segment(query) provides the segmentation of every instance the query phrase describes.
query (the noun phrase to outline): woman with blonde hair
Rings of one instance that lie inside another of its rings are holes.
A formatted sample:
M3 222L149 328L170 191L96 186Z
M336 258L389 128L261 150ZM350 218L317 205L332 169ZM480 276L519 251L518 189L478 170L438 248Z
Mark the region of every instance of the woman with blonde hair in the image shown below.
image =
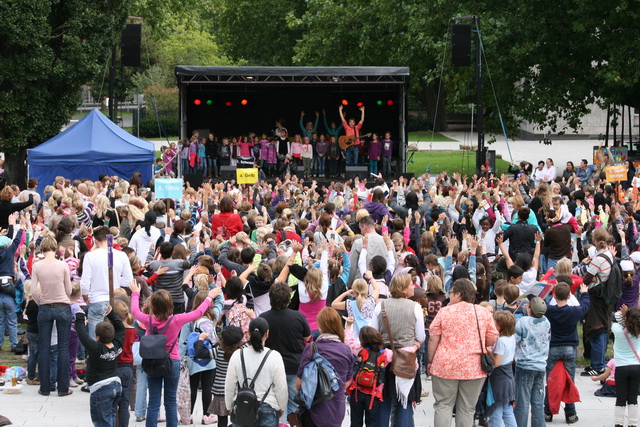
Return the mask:
M396 348L419 349L421 344L426 339L425 332L424 317L420 306L409 299L414 293L413 281L410 274L401 274L393 277L389 286L391 298L382 301L374 311L370 326L381 332L386 348L392 349L391 337ZM413 402L417 401L420 387L415 378L410 387L398 387L393 369L388 369L386 373L384 395L384 401L380 403L378 417L378 425L388 425L394 400L397 401L394 427L413 426Z
M93 218L93 226L97 227L105 225L108 226L115 226L119 227L119 219L117 213L115 209L111 208L111 204L109 198L103 195L99 195L96 200L96 213Z

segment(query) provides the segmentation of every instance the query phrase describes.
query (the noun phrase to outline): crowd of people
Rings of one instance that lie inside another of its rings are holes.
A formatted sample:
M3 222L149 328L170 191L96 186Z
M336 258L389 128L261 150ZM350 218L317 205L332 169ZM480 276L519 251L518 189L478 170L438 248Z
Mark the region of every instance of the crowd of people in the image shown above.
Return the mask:
M392 162L394 155L394 144L390 132L365 134L361 132L365 116L365 107L360 107L361 117L358 122L353 118L345 119L342 105L339 110L341 124L329 123L325 112L322 113L324 132L319 129L320 111L315 113L315 121L305 121L305 111L300 112L299 132L285 128L283 119L276 121L273 131L260 134L253 132L237 137L226 137L219 139L213 132L204 137L198 130L193 131L191 138L162 147L162 158L157 160L155 170L157 176L177 176L179 163L182 173L199 173L207 177L218 177L222 166L233 166L250 168L257 167L269 178L302 172L307 177L340 177L344 175L346 166L367 166L370 174L376 175L380 172L386 177L393 175ZM346 142L339 143L341 138L346 138Z
M380 172L373 182L358 179L322 185L290 175L252 185L207 180L200 189L185 187L182 200L154 199L153 182L143 184L138 173L129 180L105 175L96 181L58 178L39 195L35 179L23 193L7 186L0 193L0 225L7 233L0 237L0 328L8 329L11 348L18 346L17 319L27 322L28 358L27 383L39 387L39 394L66 396L81 384L90 394L90 417L96 426L128 426L131 410L137 421L153 427L165 416L167 425L190 424L200 394L204 424L245 425L250 414L259 426L341 426L349 408L351 426L413 426L415 405L425 397L421 380L426 376L432 381L434 426L450 426L455 413L456 425L527 426L540 426L553 420L563 400L566 423L578 422L577 399L560 392L576 378L580 328L585 356L591 362L581 374L603 382L602 391L615 396L614 425L637 426L640 373L639 250L637 193L591 169L586 181L578 172L557 174L549 158L537 173L524 162L504 176L468 177L455 173L385 181ZM75 360L86 359L86 376L79 378ZM612 331L614 358L606 357Z

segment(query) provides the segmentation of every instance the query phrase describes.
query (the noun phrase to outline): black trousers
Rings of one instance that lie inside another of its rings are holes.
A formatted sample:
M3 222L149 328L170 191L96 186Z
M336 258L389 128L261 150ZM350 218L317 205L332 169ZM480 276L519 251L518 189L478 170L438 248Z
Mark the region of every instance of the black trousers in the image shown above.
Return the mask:
M361 392L357 392L357 400L356 397L356 390L349 397L351 427L363 427L363 415L364 417L364 425L367 427L375 427L377 423L378 413L379 401L372 396ZM375 399L370 410L369 407L372 399Z
M616 406L637 405L637 398L640 385L640 365L631 365L629 366L616 367L615 373L616 389Z
M198 389L198 385L201 384L202 392L203 415L209 415L208 409L212 399L212 387L214 378L215 370L211 369L212 370L207 370L196 373L190 376L191 402L191 412L193 413L197 397Z

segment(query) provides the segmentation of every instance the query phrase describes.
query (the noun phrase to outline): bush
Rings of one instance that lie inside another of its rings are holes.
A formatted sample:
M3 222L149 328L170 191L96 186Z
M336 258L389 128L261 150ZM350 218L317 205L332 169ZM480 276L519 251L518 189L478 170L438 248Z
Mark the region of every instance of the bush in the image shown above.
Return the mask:
M407 127L409 132L420 131L425 131L433 129L433 120L429 118L422 114L409 114L408 119Z
M155 114L148 112L147 116L140 120L140 137L153 138L163 137L165 136L160 134L157 120ZM179 119L177 115L166 116L160 115L160 119L167 135L179 135Z

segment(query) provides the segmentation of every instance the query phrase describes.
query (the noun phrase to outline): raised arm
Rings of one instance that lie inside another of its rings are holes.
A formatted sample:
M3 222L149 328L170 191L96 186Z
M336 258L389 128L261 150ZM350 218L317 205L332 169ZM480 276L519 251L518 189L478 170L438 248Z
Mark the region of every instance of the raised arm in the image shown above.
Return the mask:
M359 108L361 112L361 119L359 123L361 126L364 122L365 118L365 108L366 107L362 106Z
M342 122L346 121L345 120L345 118L343 112L343 106L341 105L339 105L338 110L339 110L339 114Z

